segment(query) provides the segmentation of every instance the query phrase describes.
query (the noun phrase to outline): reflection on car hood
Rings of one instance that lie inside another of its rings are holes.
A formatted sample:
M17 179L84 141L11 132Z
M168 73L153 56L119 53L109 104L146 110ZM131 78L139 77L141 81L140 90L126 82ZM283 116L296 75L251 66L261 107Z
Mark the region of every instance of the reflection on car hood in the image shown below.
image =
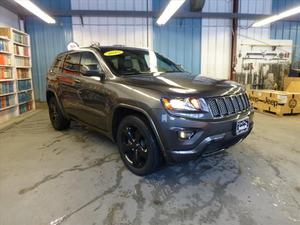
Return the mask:
M148 74L132 75L123 77L123 82L130 85L152 89L159 91L166 94L175 95L200 95L204 97L213 96L217 96L230 95L235 94L244 90L243 86L235 82L226 80L218 80L209 78L202 75L193 75L189 73L158 73L156 74Z

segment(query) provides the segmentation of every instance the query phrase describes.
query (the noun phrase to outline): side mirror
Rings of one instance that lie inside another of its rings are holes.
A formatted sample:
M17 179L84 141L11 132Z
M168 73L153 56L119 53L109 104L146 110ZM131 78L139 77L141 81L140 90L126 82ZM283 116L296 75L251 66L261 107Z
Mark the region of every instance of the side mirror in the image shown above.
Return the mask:
M102 71L96 70L86 70L81 72L83 75L94 79L97 80L103 81L105 79L105 75Z

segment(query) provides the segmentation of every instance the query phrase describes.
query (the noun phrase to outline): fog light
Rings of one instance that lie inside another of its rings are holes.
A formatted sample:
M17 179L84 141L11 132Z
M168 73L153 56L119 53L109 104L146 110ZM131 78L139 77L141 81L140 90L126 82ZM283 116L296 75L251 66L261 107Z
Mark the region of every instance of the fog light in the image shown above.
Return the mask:
M178 134L179 138L182 139L190 139L194 134L194 132L190 131L179 131Z

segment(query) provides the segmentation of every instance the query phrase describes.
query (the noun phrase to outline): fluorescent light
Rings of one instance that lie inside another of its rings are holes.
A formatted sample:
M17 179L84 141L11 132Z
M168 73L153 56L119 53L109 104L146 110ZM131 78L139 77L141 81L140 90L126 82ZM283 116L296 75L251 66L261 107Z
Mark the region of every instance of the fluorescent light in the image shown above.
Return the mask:
M266 25L282 19L292 16L296 14L300 13L300 6L293 8L289 10L285 11L281 13L267 18L257 22L252 25L252 27L259 27L264 26Z
M36 5L29 0L15 0L16 2L38 17L44 21L48 23L52 24L56 23L56 21L46 13L42 10Z
M169 4L167 6L163 12L158 19L157 22L158 25L164 25L172 16L182 5L185 1L186 0L170 0Z

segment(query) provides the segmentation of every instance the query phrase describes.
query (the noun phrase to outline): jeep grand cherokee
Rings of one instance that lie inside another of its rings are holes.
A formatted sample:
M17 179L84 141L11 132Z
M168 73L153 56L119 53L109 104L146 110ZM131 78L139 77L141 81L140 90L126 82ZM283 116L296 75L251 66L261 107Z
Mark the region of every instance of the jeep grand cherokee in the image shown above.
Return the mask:
M83 123L107 136L117 143L121 158L129 170L138 175L145 175L157 170L163 161L176 162L194 159L212 154L225 149L243 140L250 132L253 126L253 110L243 87L235 82L224 80L216 80L186 72L182 68L163 56L151 50L116 46L103 47L97 46L90 47L66 52L58 55L47 75L47 99L50 117L53 127L59 131L68 128L71 120Z

